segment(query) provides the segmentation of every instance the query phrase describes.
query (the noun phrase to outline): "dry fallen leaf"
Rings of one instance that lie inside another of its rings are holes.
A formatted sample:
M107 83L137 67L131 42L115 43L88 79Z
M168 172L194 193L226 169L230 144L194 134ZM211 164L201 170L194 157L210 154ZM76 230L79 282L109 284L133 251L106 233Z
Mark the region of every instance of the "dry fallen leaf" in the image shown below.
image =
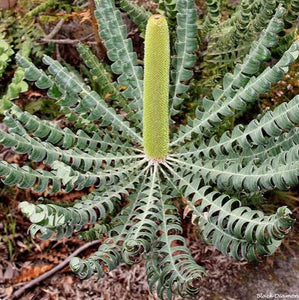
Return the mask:
M13 268L11 264L8 264L7 268L5 270L4 275L4 279L7 279L5 280L13 278Z
M182 196L182 201L186 204L190 203L188 202L190 201L186 200L188 199Z
M11 9L14 5L15 7L16 1L16 0L0 0L0 9Z
M12 295L13 291L13 287L11 285L9 288L8 286L5 290L7 296L10 297Z
M183 214L183 219L185 219L187 215L188 215L190 211L193 211L189 208L188 204L184 209Z
M191 220L191 222L193 225L199 225L199 221L198 224L195 223L197 222L195 222L197 218L198 217L193 214Z
M23 282L29 281L36 278L49 270L53 267L52 263L51 265L38 266L34 266L34 267L24 271L16 278L14 279L13 280L14 283Z
M25 93L25 94L28 98L29 99L42 97L43 95L42 93L30 90Z
M80 24L86 22L91 22L91 14L89 9L79 12L65 13L58 13L55 15L59 16L63 16L65 18L77 18L81 19L80 22Z

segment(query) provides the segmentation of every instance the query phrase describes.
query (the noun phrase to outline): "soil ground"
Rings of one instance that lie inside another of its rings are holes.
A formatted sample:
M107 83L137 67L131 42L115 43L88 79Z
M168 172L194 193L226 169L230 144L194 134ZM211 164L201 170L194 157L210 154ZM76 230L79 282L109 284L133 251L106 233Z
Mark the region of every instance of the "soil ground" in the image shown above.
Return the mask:
M269 299L299 299L299 242L298 238L299 226L297 225L278 251L272 257L268 257L257 263L237 262L223 255L212 247L207 245L198 238L195 231L187 224L188 237L187 242L196 261L207 269L207 275L202 279L199 294L191 299L206 300L217 300L221 299L234 300ZM16 223L16 234L4 235L5 224L0 222L1 232L0 255L0 299L7 300L12 299L12 294L28 282L36 278L62 261L84 243L79 238L74 237L56 242L33 240L28 237L26 229L29 224L19 213L15 207L11 212ZM82 281L75 275L67 267L30 289L19 298L25 300L75 300L79 299L102 300L128 300L132 299L157 300L156 296L149 293L144 264L130 266L123 264L113 271L105 275L99 281L95 276L88 280ZM98 246L93 246L82 253L80 257L86 257L96 250ZM17 198L25 198L25 193L21 191L17 194ZM298 221L298 209L294 208L294 214ZM175 297L174 300L183 299L180 297ZM15 198L10 201L15 203Z

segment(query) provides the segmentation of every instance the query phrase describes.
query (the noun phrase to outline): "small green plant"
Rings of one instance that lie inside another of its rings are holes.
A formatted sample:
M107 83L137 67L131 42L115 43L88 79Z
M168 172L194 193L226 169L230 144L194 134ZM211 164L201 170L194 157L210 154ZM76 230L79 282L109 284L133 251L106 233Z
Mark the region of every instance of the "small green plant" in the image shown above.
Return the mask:
M0 18L1 22L0 29L0 44L9 46L10 58L14 52L18 52L22 55L28 58L32 52L41 54L41 46L35 45L37 47L32 47L32 44L37 42L43 34L43 32L39 26L35 23L33 19L21 13L17 13L18 9L13 9L0 11ZM4 109L11 105L10 101L19 98L20 93L26 92L28 89L28 85L24 80L24 70L21 68L16 68L11 83L0 90L0 113L2 113ZM2 69L0 66L0 74L6 72L15 67L15 61L14 60L9 60L9 64L6 63ZM19 3L18 5L22 6L23 3Z
M48 96L56 100L81 128L76 132L59 127L21 110L14 105L6 111L4 122L9 128L9 133L0 130L0 143L19 153L26 153L32 161L45 163L51 169L33 168L0 161L0 175L4 183L26 189L30 188L37 192L47 191L53 194L62 190L68 192L94 186L94 191L68 206L57 203L37 204L22 202L19 207L31 221L30 233L42 239L57 239L70 236L87 224L95 224L94 229L87 232L86 239L97 238L108 232L108 236L95 253L86 259L73 258L70 264L72 270L85 279L97 273L100 278L104 271L116 268L122 260L130 264L146 260L147 276L151 291L155 287L160 298L171 298L175 292L184 297L198 293L198 283L206 271L193 259L183 237L179 211L173 199L181 199L185 214L191 214L193 224L199 227L202 238L225 254L239 260L258 261L261 256L273 254L294 223L288 207L280 207L275 214L267 216L247 205L250 199L257 199L264 191L278 189L285 190L298 183L299 169L298 150L299 96L264 113L246 125L236 125L232 130L224 132L219 139L218 125L238 113L242 113L287 72L290 65L299 55L299 41L295 40L276 63L260 72L260 66L271 57L271 49L279 43L278 33L283 29L286 10L281 6L277 8L241 64L237 64L234 72L224 75L222 87L214 87L213 99L203 98L202 110L197 109L195 118L187 120L187 124L180 125L169 118L169 127L165 117L175 115L182 106L182 95L188 95L188 82L192 77L192 68L196 64L197 34L197 14L193 1L182 0L170 1L176 5L164 11L165 16L141 14L148 20L145 36L145 54L144 69L139 65L120 12L111 0L96 0L96 13L102 38L108 51L112 72L118 75L117 83L111 83L100 65L92 63L94 56L81 44L78 49L91 73L99 78L111 93L115 92L112 108L76 74L48 56L44 56L43 61L48 67L48 73L39 68L22 56L17 56L18 63L25 71L25 76L39 88L48 90ZM168 37L167 21L175 30ZM136 9L134 19L143 24L144 18L136 18ZM169 1L158 1L167 6ZM127 88L120 92L119 86Z
M4 71L8 72L15 68L15 59L8 60L14 52L18 53L27 58L31 57L37 61L42 57L44 53L50 53L53 47L49 46L46 49L45 45L41 44L41 39L46 36L43 26L42 18L46 18L45 12L50 9L56 8L58 11L62 9L69 11L74 10L77 8L66 1L43 0L33 1L29 1L19 0L14 8L9 10L0 10L0 76ZM16 68L10 84L6 86L1 84L0 95L0 113L2 113L4 109L10 106L12 100L19 98L20 93L26 92L28 89L28 85L24 79L24 70L21 68ZM59 16L52 16L55 20L59 20ZM6 89L1 89L3 85ZM6 80L9 77L5 76Z
M5 221L3 223L3 235L0 235L0 237L5 243L7 248L9 259L11 260L14 254L14 250L16 231L16 221L12 215L8 214Z
M8 64L13 53L13 51L8 43L4 40L2 35L0 35L0 76L2 76Z

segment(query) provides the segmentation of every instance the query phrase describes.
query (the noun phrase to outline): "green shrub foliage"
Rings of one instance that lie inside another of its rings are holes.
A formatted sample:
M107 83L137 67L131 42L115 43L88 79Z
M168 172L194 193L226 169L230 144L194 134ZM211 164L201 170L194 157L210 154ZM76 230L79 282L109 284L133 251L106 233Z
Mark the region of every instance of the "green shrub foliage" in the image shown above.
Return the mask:
M53 46L41 43L41 39L46 36L42 19L47 11L56 8L57 11L63 10L70 11L76 9L76 7L71 5L68 1L41 0L37 1L34 1L18 0L15 8L8 10L0 10L0 76L5 70L15 69L11 83L7 86L0 84L0 114L5 109L11 106L11 100L17 99L21 93L26 92L28 87L24 77L24 70L21 68L15 68L15 60L6 60L14 53L18 53L27 58L31 57L34 61L38 61L42 57L44 53L50 53ZM54 22L62 18L58 16L54 16ZM6 89L1 89L3 85Z
M17 153L28 154L30 161L47 164L47 169L34 168L35 164L20 166L0 161L0 177L5 184L41 192L55 193L61 191L79 190L93 186L92 192L68 206L50 202L37 204L22 202L19 207L32 223L30 233L42 239L57 239L70 236L92 223L94 227L82 235L89 239L107 236L96 252L86 259L73 258L69 266L84 279L114 269L123 261L131 265L145 259L150 290L155 288L160 298L170 298L177 293L184 297L198 293L198 282L205 273L205 269L194 261L182 235L181 217L173 199L182 200L181 204L190 215L202 238L225 254L238 260L258 261L262 256L273 254L294 223L289 208L281 207L271 216L246 205L246 197L259 196L264 192L275 189L285 190L298 184L299 170L299 95L279 105L272 111L265 112L247 124L240 124L220 135L216 128L226 125L225 120L246 111L286 73L299 54L299 40L294 40L281 56L269 66L264 67L280 40L279 34L283 29L288 15L288 24L292 23L297 1L281 1L283 6L274 1L242 1L236 12L228 20L221 22L220 1L207 1L207 14L202 22L198 22L195 3L185 0L159 1L159 12L164 14L169 22L171 53L171 64L169 88L169 105L170 117L182 111L184 99L190 99L188 84L193 75L199 39L209 35L211 43L208 48L206 61L225 49L231 49L238 60L233 71L224 75L222 85L214 87L211 98L203 98L201 108L197 107L195 117L187 119L184 125L170 121L169 153L159 160L147 157L144 151L142 126L143 106L143 69L134 51L119 9L127 12L143 31L149 14L126 1L117 1L116 6L112 0L96 0L96 14L99 24L101 37L105 44L112 71L118 79L113 84L105 68L85 46L79 45L78 49L92 76L99 79L102 93L98 93L75 74L50 57L44 56L43 61L48 70L39 69L25 57L17 55L17 60L27 79L43 90L73 117L79 130L63 128L23 111L15 105L6 110L4 121L10 131L0 131L0 143L11 148ZM1 68L12 54L6 44L1 43ZM246 55L241 55L235 45L249 40L250 47ZM113 107L107 104L103 97L107 93L113 96Z

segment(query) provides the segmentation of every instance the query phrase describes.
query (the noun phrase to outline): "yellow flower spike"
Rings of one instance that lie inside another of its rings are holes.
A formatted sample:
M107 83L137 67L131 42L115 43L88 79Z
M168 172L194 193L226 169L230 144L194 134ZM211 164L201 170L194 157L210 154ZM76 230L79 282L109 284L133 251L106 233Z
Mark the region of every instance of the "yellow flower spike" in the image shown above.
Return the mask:
M146 154L148 158L156 160L163 160L169 152L169 107L169 80L170 58L169 33L166 18L161 15L154 15L149 18L146 29L145 42L144 69L143 123L143 142Z

